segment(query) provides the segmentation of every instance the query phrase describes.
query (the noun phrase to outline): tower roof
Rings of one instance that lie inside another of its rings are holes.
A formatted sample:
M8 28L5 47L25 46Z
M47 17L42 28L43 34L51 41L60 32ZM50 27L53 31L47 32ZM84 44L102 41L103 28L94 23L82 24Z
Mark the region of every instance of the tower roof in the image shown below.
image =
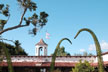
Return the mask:
M40 41L35 45L48 45L42 40L44 39L40 39Z

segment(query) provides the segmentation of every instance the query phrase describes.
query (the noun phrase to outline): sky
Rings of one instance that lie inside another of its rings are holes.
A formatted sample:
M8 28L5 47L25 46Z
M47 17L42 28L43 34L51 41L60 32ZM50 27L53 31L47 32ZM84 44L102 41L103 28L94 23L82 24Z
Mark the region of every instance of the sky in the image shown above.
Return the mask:
M64 46L66 51L70 53L72 55L81 53L79 54L81 54L86 51L87 53L91 53L96 54L94 42L92 36L87 32L81 32L77 38L75 40L74 37L78 31L79 30L83 28L88 28L92 30L96 35L98 39L101 46L102 52L104 52L108 51L108 0L32 0L36 3L38 7L36 11L37 15L40 12L44 11L49 14L48 19L48 21L45 27L44 27L40 30L38 32L36 36L31 36L33 35L28 34L28 32L32 27L32 26L18 29L6 32L2 35L5 38L12 40L19 40L23 49L29 54L27 55L34 56L35 54L35 44L39 42L41 38L48 44L48 55L52 54L54 51L59 41L63 38L68 38L72 41L72 45L67 41L63 41L61 45L62 46ZM19 23L20 19L21 14L22 16L23 10L20 6L19 8L17 1L16 3L16 0L0 0L0 3L10 4L10 10L11 16L9 21L5 27L6 28L13 26ZM45 38L46 34L46 31L50 34L49 39L47 39ZM28 11L25 16L28 16L32 14ZM5 18L1 16L0 19ZM8 42L11 44L13 43Z

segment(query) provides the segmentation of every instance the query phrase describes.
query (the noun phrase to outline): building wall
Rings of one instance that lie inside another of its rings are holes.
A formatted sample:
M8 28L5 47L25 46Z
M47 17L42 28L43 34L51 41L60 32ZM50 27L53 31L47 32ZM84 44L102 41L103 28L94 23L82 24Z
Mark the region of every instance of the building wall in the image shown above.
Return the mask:
M104 54L103 56L102 54L103 61L108 61L108 54ZM98 61L97 57L96 57L94 62L98 62Z
M12 62L51 62L52 57L50 56L13 56L12 58ZM79 56L64 56L66 57L58 56L60 57L56 57L56 61L54 62L79 62L80 60L85 61L85 60L91 62L95 62L96 61L96 57L91 57L81 56L83 57ZM5 60L4 60L5 62L7 61ZM107 60L106 58L105 60ZM104 57L105 57L105 56L104 55Z
M12 62L51 62L52 57L50 56L14 56L10 59L12 59ZM97 58L98 57L90 56L92 57L88 56L87 57L85 56L58 56L57 58L56 56L56 61L54 62L79 62L80 60L85 61L86 60L87 61L96 63L98 61ZM108 61L108 54L106 54L101 57L103 57L103 61ZM6 62L6 59L2 60L5 62Z
M103 57L103 61L108 61L108 54L106 54L101 57Z

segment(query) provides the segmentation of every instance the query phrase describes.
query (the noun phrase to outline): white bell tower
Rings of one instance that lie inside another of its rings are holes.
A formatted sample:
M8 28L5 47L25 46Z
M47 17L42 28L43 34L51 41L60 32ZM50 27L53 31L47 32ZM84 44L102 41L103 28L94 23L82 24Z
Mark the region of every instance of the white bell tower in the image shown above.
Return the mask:
M47 56L47 46L48 46L43 40L42 38L35 46L36 48L35 47L35 52L36 56L42 56ZM40 52L41 51L43 51L43 54L41 55Z

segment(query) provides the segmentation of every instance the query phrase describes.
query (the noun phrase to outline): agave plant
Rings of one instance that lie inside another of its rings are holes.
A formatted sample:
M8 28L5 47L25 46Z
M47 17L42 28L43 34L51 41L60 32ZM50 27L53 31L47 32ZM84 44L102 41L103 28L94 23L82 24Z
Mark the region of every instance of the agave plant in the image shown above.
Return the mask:
M56 47L54 54L52 55L52 59L50 67L50 72L53 72L54 70L55 63L56 57L56 53L57 55L58 50L60 47L61 42L64 40L70 41L68 42L72 44L72 43L68 38L64 38L60 40Z
M94 40L96 48L96 50L98 61L98 72L104 72L104 71L103 58L101 56L102 54L100 45L96 36L92 30L86 28L80 29L74 38L76 38L79 34L80 32L85 31L89 32L92 36Z

